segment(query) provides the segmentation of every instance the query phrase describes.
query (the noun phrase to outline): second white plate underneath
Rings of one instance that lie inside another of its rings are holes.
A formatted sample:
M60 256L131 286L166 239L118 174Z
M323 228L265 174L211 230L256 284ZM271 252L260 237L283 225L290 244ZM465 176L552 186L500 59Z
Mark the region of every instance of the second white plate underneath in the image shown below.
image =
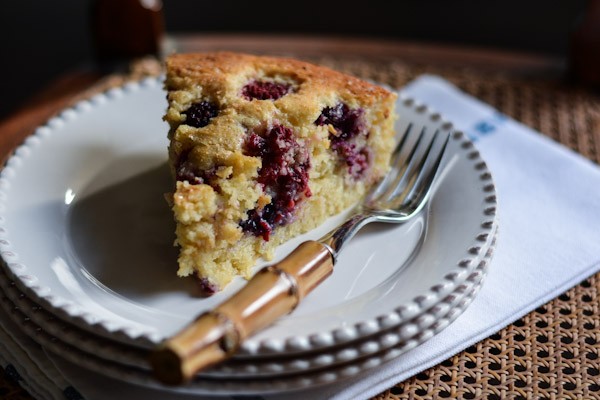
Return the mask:
M149 371L117 363L82 351L64 342L32 323L29 318L16 307L12 306L6 297L1 303L10 316L24 331L41 345L54 358L58 357L78 366L79 374L93 375L98 374L125 382L135 384L147 390L156 390L157 394L162 391L172 393L207 395L264 394L278 394L330 384L338 383L390 361L431 338L437 333L444 329L462 313L476 296L483 282L488 262L482 262L478 269L482 273L471 275L471 290L457 303L444 314L436 315L435 321L432 325L409 338L372 355L316 371L312 371L286 376L238 377L234 374L227 377L212 377L200 375L190 383L182 386L165 386L157 382Z
M319 352L288 357L235 359L202 372L201 376L229 379L246 379L254 377L270 377L311 372L347 363L354 360L379 353L389 348L410 340L429 328L461 304L465 298L471 297L481 284L485 276L489 260L493 251L493 245L487 252L485 257L467 279L451 293L434 306L416 317L397 326L380 332L371 337L356 341L335 349L324 349ZM76 348L89 355L130 367L149 370L148 351L102 337L88 332L54 317L22 293L15 285L11 285L4 273L0 270L0 288L26 320L17 322L34 323L48 335L52 335L65 344Z

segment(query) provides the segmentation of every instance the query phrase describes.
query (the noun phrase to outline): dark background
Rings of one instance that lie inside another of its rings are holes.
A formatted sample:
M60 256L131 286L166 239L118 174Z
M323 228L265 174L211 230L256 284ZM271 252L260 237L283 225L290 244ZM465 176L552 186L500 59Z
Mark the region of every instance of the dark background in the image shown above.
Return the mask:
M235 2L225 1L163 0L163 7L166 33L203 32L301 33L343 35L455 44L541 53L560 57L568 55L568 35L575 27L585 8L585 0L518 0L490 1L456 0L336 1L265 2L253 1ZM29 97L62 73L76 68L92 66L94 57L90 24L92 0L21 0L2 2L0 13L0 43L2 51L0 66L0 119L16 109Z

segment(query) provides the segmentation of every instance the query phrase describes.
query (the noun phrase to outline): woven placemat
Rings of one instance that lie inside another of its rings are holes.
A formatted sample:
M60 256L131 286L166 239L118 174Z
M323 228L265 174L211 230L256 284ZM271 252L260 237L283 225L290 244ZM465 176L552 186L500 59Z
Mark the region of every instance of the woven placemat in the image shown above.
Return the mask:
M381 393L374 399L431 399L435 398L470 399L600 399L600 273L585 280L559 297L518 320L504 329L449 359ZM401 61L367 61L359 59L332 59L324 57L310 60L365 78L399 87L424 73L440 75L468 93L490 104L502 112L580 153L596 163L600 163L600 96L583 88L571 85L558 79L528 78L503 73L464 68L414 64ZM159 67L153 59L134 63L130 76L116 75L107 78L79 97L85 97L129 80L159 73ZM32 399L27 393L16 385L15 377L5 371L0 371L0 397L18 400Z

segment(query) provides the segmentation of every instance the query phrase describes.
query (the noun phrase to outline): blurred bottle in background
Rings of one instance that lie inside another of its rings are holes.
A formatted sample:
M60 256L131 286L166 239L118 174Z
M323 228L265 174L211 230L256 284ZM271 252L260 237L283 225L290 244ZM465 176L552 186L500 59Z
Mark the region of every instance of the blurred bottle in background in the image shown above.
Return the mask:
M600 89L600 0L588 0L585 9L584 13L572 32L570 37L569 62L569 76L576 82L588 86Z
M95 60L98 67L104 71L113 71L125 68L135 59L151 56L159 58L161 54L161 45L164 32L163 5L161 0L93 0L91 7L91 26Z

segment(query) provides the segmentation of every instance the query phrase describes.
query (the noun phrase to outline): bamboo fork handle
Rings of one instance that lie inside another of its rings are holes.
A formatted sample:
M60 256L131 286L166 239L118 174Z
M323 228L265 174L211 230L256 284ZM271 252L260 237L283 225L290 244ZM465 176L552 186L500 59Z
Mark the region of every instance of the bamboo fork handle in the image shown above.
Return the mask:
M327 246L315 241L307 241L298 246L292 253L279 263L263 268L238 292L214 309L203 314L177 334L160 345L151 355L150 361L157 379L168 384L179 384L190 380L198 371L224 360L233 354L243 341L249 336L274 322L279 317L292 311L300 301L333 271L333 258Z

